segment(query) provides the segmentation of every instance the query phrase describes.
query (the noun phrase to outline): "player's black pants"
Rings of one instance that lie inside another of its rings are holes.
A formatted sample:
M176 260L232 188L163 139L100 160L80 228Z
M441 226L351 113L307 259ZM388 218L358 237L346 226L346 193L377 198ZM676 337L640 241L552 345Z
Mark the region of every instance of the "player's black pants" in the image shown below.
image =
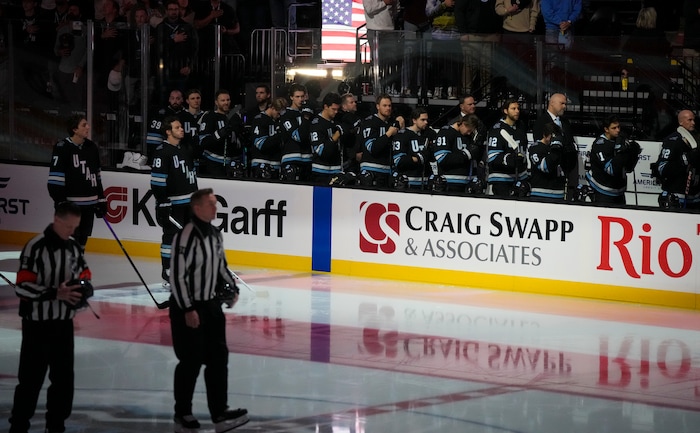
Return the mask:
M161 246L161 255L163 275L170 268L170 264L172 243L174 236L180 229L170 221L165 221L163 227L163 232ZM191 216L191 212L189 204L171 206L171 215L183 228L190 220Z
M48 368L50 384L47 391L46 427L49 432L61 432L65 431L64 422L71 415L74 390L74 333L72 320L31 321L22 319L22 339L18 375L18 384L15 389L14 400L10 420L10 433L26 433L30 426L30 420L35 412L40 392Z
M175 415L183 416L192 413L192 399L200 369L205 364L204 377L206 388L208 407L212 420L223 413L227 408L228 362L228 351L225 332L225 318L219 301L215 300L195 303L195 307L200 319L200 325L197 329L188 327L185 322L185 312L177 307L175 300L171 297L169 314L171 322L171 328L174 351L179 361L174 371L174 381Z
M81 217L80 222L78 227L73 235L76 240L81 246L84 250L88 239L91 235L93 230L95 214L94 213L94 205L88 205L86 206L79 206L81 213Z

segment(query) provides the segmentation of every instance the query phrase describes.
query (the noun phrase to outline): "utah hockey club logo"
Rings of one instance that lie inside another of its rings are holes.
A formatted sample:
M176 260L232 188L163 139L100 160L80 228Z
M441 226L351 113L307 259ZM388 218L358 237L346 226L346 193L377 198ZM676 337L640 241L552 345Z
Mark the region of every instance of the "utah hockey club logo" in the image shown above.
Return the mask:
M396 244L395 239L399 236L400 230L400 225L399 208L398 204L392 203L386 204L362 202L360 205L360 235L359 244L361 252L378 254L380 250L383 254L391 254L395 252L396 248Z

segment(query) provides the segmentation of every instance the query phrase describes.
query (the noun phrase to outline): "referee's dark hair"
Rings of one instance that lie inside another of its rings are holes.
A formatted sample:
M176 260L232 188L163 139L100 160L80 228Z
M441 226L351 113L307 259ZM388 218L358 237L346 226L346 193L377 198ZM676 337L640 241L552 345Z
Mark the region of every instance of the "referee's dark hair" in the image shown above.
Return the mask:
M54 214L58 217L63 218L69 215L76 216L80 217L82 215L81 210L78 205L72 202L68 201L63 201L56 204Z
M211 188L203 188L205 189L200 189L194 192L191 196L190 200L191 206L197 205L200 204L203 199L207 196L213 194L213 189Z
M69 137L73 136L75 132L74 130L77 129L81 121L86 118L84 115L80 114L73 114L67 118L66 125L67 130L68 134Z

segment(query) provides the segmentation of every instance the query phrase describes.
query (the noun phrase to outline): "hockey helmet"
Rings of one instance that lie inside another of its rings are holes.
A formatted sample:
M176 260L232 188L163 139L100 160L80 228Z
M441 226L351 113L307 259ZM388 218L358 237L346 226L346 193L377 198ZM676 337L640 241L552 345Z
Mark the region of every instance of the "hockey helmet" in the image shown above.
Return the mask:
M434 174L429 177L428 182L428 187L430 191L437 192L445 192L447 188L447 182L445 177L441 175L434 175Z
M480 195L484 193L486 186L483 180L477 177L475 177L467 184L465 192L470 195Z
M680 201L679 197L675 194L667 191L663 191L658 198L658 203L660 208L667 209L673 209L680 208Z
M514 197L518 197L522 198L530 196L531 188L529 182L522 180L515 182L512 187L510 192L510 196Z

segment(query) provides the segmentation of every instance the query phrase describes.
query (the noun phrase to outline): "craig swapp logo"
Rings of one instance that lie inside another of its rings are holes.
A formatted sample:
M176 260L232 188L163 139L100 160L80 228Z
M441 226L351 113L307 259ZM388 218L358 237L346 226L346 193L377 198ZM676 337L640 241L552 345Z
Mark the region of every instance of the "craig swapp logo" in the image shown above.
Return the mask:
M392 203L387 204L363 202L360 205L360 216L361 220L360 229L360 237L359 242L361 251L368 253L378 253L393 254L396 250L396 244L395 239L400 235L400 210L398 204Z

